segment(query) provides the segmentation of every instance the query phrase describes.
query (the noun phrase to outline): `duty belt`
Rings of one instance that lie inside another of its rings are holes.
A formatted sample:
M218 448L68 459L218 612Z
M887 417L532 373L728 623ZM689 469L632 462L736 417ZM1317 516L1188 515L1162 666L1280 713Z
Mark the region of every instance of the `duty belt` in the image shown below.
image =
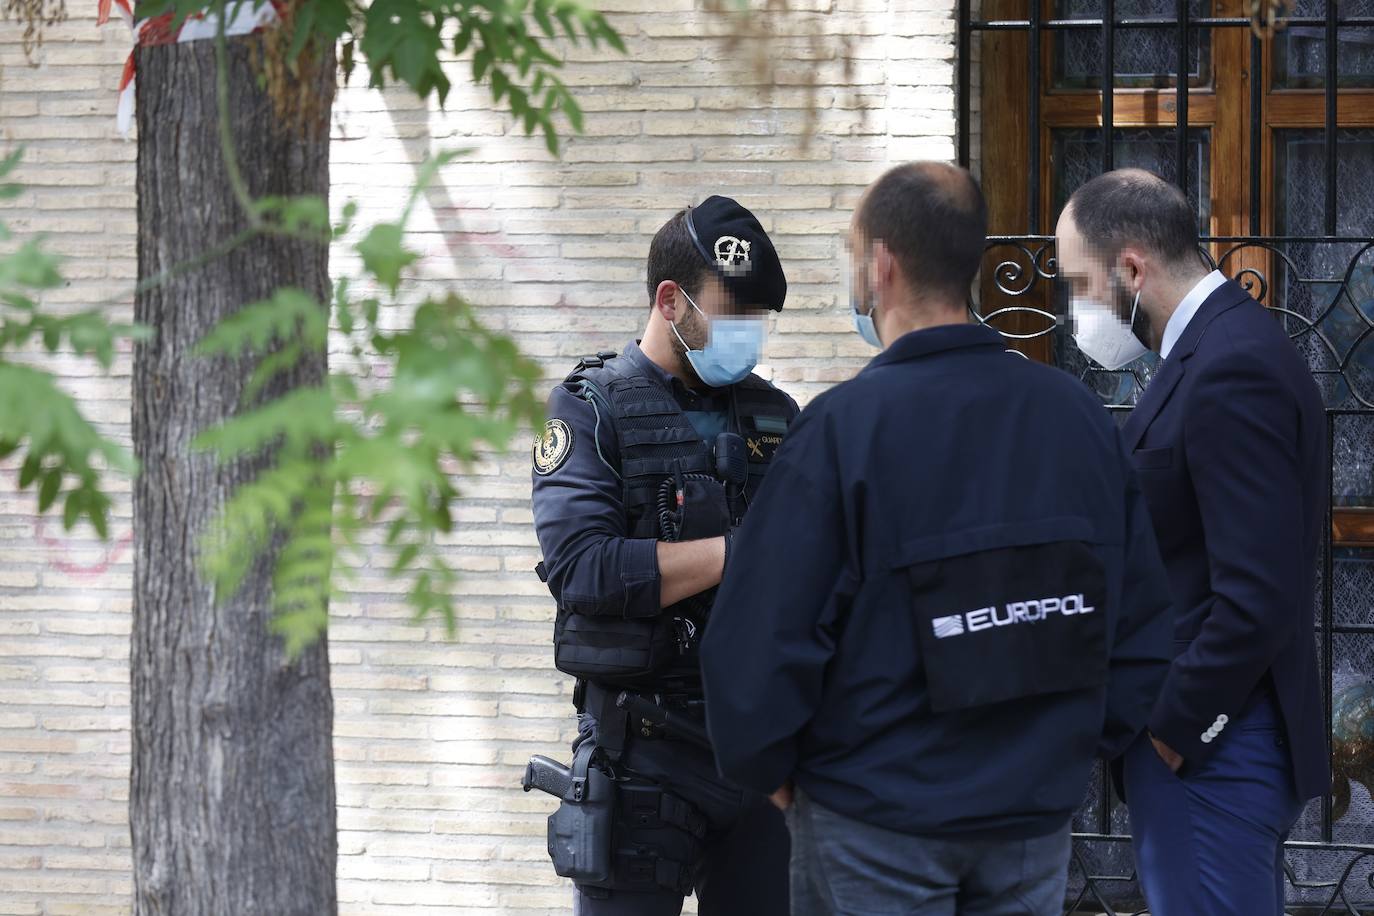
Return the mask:
M633 727L637 736L650 739L681 740L710 750L710 744L704 725L704 700L691 694L665 694L643 695L613 687L609 688L592 682L580 682L574 696L579 710L588 713L597 719L597 744L612 761L618 760L623 751L628 730Z

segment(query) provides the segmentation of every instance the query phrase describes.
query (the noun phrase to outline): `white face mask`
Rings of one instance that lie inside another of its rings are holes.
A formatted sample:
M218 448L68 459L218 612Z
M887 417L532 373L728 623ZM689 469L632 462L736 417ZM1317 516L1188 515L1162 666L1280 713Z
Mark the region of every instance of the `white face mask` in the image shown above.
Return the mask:
M1118 370L1149 352L1132 330L1139 305L1140 293L1136 292L1129 322L1125 322L1107 305L1092 298L1074 297L1070 303L1070 311L1074 324L1073 336L1079 348L1084 354L1107 370Z

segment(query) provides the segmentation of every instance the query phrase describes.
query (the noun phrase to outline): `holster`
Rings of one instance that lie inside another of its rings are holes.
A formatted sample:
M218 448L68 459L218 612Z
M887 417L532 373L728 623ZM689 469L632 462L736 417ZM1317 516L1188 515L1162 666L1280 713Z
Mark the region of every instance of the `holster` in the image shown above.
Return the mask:
M616 794L611 777L591 762L596 749L592 742L586 742L576 751L571 769L573 781L558 808L548 819L547 838L548 850L557 874L571 879L576 883L603 885L609 882L612 875L611 860L615 799Z
M600 750L593 741L586 741L577 747L570 770L572 779L557 810L548 818L548 850L557 873L592 891L632 890L639 891L668 890L685 895L691 892L707 829L706 819L694 806L649 780L624 771L612 776L595 759Z

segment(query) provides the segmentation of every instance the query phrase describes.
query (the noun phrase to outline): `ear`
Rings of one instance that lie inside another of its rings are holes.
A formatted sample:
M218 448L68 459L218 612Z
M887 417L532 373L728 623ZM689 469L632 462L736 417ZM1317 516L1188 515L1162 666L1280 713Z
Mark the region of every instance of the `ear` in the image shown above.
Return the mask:
M673 280L663 280L656 289L653 308L664 320L670 323L675 323L678 306L681 300L678 294L680 288Z
M889 248L882 240L873 242L870 266L870 275L875 285L884 285L894 280L895 260Z
M1118 258L1118 264L1123 273L1123 281L1133 295L1140 288L1143 276L1146 272L1148 260L1138 248L1128 247L1123 249Z

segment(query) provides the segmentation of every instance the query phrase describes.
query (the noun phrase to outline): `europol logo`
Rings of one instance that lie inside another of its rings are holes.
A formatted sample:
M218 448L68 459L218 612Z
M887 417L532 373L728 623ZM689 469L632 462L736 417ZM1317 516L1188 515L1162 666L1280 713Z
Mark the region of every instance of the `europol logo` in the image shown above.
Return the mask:
M932 622L935 638L942 639L963 634L965 630L964 618L962 614L935 618Z

